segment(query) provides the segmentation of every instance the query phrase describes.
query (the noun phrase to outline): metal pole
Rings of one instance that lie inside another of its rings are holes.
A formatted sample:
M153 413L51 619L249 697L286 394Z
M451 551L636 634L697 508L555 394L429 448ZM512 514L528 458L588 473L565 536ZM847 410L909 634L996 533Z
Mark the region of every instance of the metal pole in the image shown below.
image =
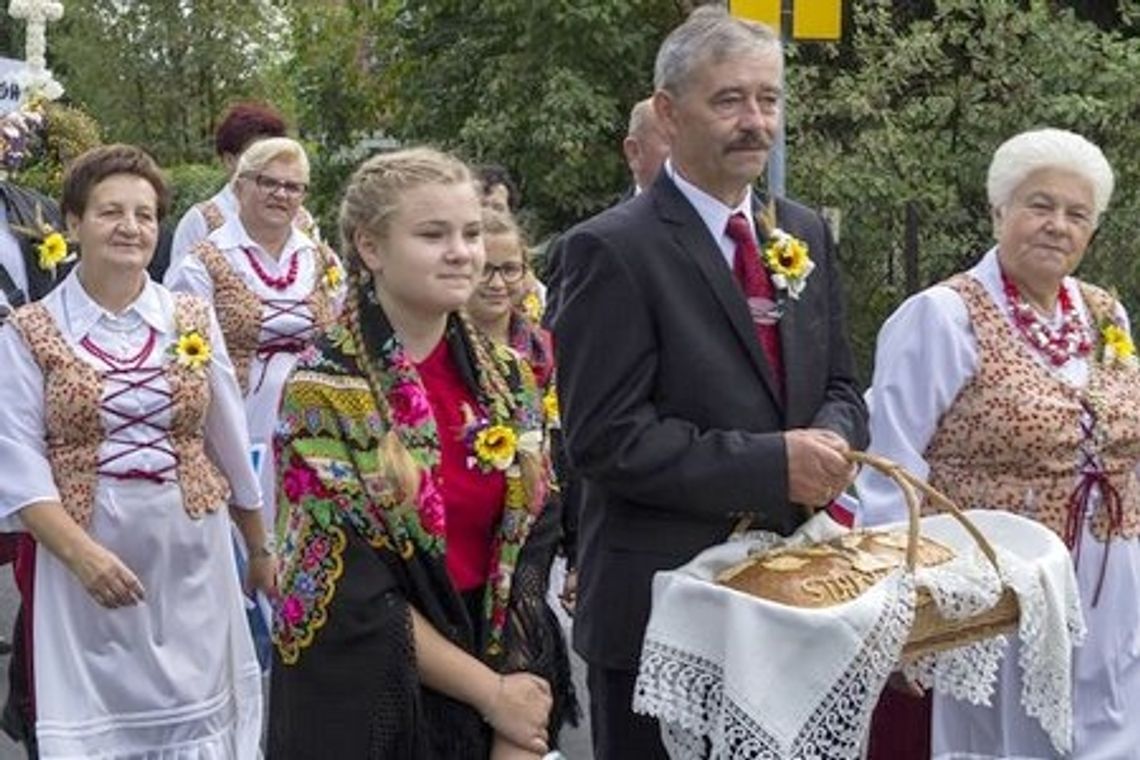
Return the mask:
M767 177L768 193L770 197L784 196L786 192L786 164L787 150L785 134L787 101L785 96L781 105L779 126L774 144L769 154L767 166ZM785 47L792 38L793 26L793 0L782 0L780 32L782 43ZM782 66L779 85L782 93L785 88L786 77Z
M919 218L917 202L910 200L905 203L904 258L905 290L908 296L916 293L919 289L920 274L919 269Z

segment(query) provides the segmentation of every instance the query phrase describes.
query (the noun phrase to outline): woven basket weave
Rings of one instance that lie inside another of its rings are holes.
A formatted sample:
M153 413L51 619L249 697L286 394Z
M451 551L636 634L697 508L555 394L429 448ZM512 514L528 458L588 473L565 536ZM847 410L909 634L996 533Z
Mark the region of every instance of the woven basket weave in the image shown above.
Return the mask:
M917 492L922 491L936 508L953 516L976 542L986 558L997 568L996 556L990 543L951 500L898 465L884 458L860 452L848 452L851 461L875 468L896 483L904 495L908 510L908 528L886 535L894 542L883 540L883 532L859 531L834 541L783 550L755 556L719 575L715 582L770 600L806 607L827 606L807 599L787 599L790 585L802 588L834 583L834 574L825 578L822 574L832 572L843 554L860 556L866 561L862 546L873 546L879 553L870 561L887 565L870 574L862 572L852 574L866 587L892 569L903 563L912 574L918 565L937 565L952 557L952 550L920 536L920 512ZM943 617L926 589L918 588L914 621L902 654L903 660L911 660L933 653L962 646L1017 629L1019 610L1016 594L1007 587L993 607L969 618L954 620ZM883 544L906 547L901 554L883 548ZM776 571L773 555L783 558L784 566ZM842 590L857 595L866 589L853 591L850 582Z

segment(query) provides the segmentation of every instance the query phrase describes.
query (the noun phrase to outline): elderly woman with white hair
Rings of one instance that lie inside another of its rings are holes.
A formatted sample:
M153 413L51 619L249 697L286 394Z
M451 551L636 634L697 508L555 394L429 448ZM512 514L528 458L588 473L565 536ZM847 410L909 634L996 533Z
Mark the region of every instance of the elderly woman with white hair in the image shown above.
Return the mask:
M1113 171L1099 148L1079 135L1055 128L1024 132L1003 143L993 156L987 180L996 244L976 266L910 298L883 325L877 347L871 418L872 450L899 462L965 507L1003 509L1039 521L1056 532L1071 549L1089 633L1085 645L1074 653L1074 758L1140 758L1140 725L1128 706L1140 703L1140 490L1135 469L1140 458L1140 380L1124 308L1110 293L1071 276L1084 256L1113 191ZM1027 717L1021 703L1021 672L1015 651L1003 659L993 706L972 706L935 694L930 745L935 758L1050 758L1056 753L1037 720ZM904 509L892 485L876 473L864 472L857 481L866 525L905 519Z
M252 445L251 455L265 495L266 523L272 526L276 511L273 495L276 491L271 444L283 385L298 356L321 330L335 322L343 295L342 270L335 254L327 246L315 242L293 223L308 189L309 163L303 147L291 138L275 137L257 141L242 153L234 173L233 187L238 203L238 215L227 219L166 274L165 283L170 289L199 295L213 302L243 394Z

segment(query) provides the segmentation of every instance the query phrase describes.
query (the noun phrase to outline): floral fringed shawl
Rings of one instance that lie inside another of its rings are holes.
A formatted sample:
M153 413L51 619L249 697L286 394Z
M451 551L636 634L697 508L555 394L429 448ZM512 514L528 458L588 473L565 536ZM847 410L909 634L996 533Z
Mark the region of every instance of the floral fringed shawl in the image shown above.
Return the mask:
M407 600L453 640L464 627L454 619L462 603L445 575L445 511L436 471L440 458L438 434L423 384L379 308L372 304L361 320L366 347L358 346L345 322L335 325L301 358L284 391L276 445L279 485L279 600L275 609L273 638L283 663L294 663L321 632L343 571L342 557L348 531L354 531L398 570ZM453 315L445 336L458 366L488 416L484 423L510 427L520 443L541 441L543 422L540 398L529 368L510 350L471 333ZM530 493L524 485L519 455L504 469L507 481L502 517L492 550L492 567L484 599L483 642L458 642L494 661L502 655L513 579L520 552L546 500L545 486L549 481L549 460L541 450L534 459L542 468L540 493ZM406 495L384 460L393 431L420 470L419 492ZM362 347L374 359L391 419L380 412L366 373L359 360ZM490 393L489 380L476 358L493 361L509 387L510 395Z

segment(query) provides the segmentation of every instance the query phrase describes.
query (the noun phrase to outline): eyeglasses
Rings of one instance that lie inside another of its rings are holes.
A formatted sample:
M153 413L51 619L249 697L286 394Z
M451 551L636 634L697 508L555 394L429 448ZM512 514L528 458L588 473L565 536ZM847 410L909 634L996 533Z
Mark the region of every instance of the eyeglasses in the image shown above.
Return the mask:
M512 284L521 280L527 271L526 265L520 262L513 261L498 265L485 263L483 268L481 277L483 282L490 282L494 277L496 273L500 274L505 283Z
M252 178L258 188L267 196L279 192L287 197L296 198L304 196L309 188L308 184L281 180L262 174L247 175L242 175L247 178Z

